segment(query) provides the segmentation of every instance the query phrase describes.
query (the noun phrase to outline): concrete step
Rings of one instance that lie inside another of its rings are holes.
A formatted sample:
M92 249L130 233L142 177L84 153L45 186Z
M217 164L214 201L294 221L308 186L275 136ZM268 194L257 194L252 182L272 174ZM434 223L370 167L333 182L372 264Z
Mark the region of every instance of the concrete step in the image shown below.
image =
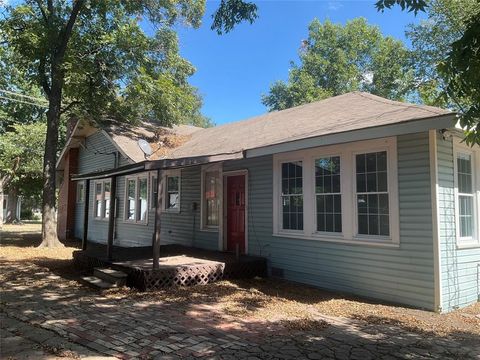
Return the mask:
M127 274L121 271L108 268L96 268L94 269L94 273L93 275L98 278L110 283L118 287L125 286L126 284Z
M95 276L86 276L81 278L86 284L92 287L103 290L109 289L115 287L115 285L111 283L99 278Z

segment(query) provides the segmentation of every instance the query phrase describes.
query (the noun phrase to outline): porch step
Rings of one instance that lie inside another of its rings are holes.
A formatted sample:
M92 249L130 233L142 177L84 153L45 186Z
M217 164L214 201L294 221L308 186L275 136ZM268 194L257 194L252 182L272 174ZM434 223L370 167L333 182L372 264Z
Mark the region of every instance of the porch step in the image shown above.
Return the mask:
M114 286L120 287L126 285L127 274L121 271L108 268L94 268L94 276L106 282L110 283Z
M95 288L104 290L109 289L115 287L115 285L109 282L103 280L95 276L86 276L81 278L84 282L91 286Z

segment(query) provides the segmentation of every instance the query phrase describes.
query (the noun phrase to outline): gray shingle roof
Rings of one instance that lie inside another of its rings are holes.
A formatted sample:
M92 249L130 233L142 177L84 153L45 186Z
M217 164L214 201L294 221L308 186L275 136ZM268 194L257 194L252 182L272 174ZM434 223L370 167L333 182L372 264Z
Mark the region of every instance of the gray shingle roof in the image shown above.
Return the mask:
M235 153L240 151L312 137L405 122L444 115L453 113L447 110L429 106L392 101L365 92L352 92L323 100L277 112L273 112L249 119L198 131L193 133L191 139L172 151L170 158L181 158L185 157Z

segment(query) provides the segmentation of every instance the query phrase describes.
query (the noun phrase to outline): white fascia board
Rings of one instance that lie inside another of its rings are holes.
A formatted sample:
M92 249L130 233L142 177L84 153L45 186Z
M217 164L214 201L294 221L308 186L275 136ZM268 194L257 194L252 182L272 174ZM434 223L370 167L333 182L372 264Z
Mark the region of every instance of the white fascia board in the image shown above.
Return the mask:
M446 115L433 117L425 119L415 120L395 124L362 129L333 134L325 135L297 140L251 149L245 150L245 157L250 158L279 153L299 150L308 148L365 140L401 135L426 131L433 129L441 129L445 128L449 129L455 126L457 119L456 114L448 114Z

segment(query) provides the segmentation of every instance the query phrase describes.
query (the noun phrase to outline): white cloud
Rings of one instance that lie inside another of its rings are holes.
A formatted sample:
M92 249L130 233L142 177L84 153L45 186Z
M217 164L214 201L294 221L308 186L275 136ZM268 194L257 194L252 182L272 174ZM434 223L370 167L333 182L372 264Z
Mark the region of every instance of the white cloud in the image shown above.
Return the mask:
M328 4L328 9L334 11L341 10L339 9L343 8L343 4L339 1L329 1Z

